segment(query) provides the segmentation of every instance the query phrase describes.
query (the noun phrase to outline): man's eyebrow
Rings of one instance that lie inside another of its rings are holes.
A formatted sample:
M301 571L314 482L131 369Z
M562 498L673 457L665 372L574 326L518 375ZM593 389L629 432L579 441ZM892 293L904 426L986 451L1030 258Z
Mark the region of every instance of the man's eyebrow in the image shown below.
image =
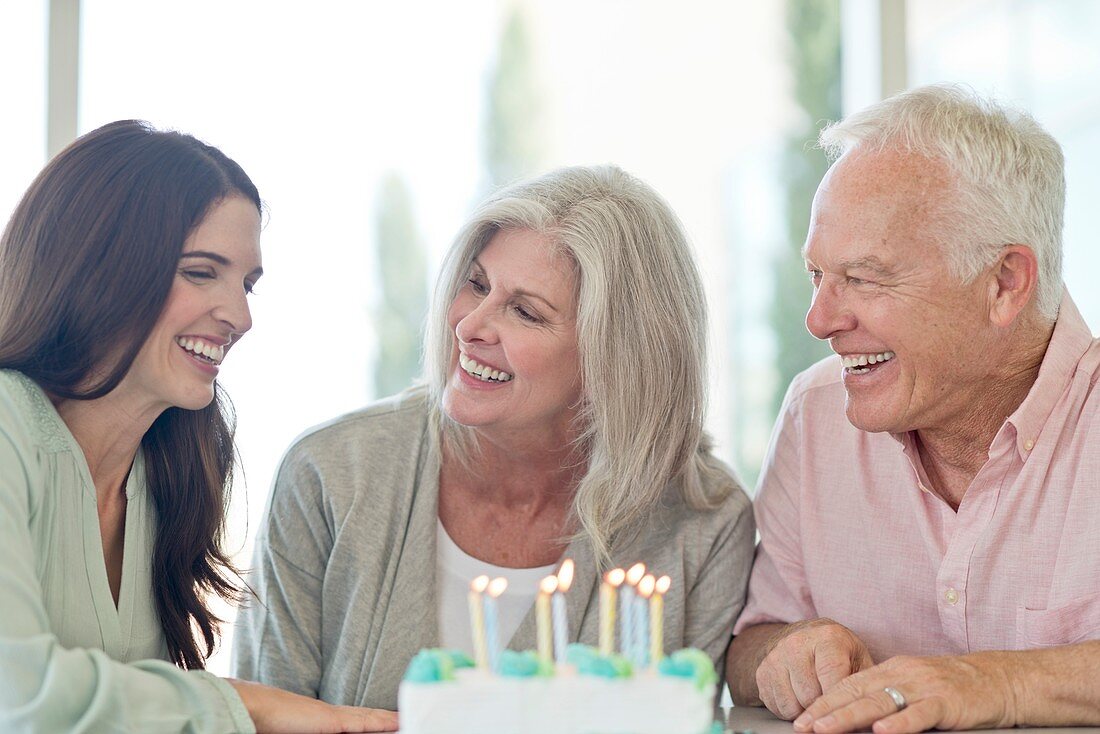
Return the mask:
M229 259L220 254L207 251L190 251L182 254L180 259L189 258L202 258L211 260L223 266L229 266L233 263ZM258 267L249 274L263 275L263 271L262 267Z
M518 296L532 298L542 301L549 308L556 313L560 313L559 309L543 296L532 292L521 289L512 289L511 294ZM476 257L473 261L473 263L481 274L486 274L485 269Z
M860 257L850 261L843 261L839 263L840 267L846 270L867 270L882 275L887 275L893 273L894 269L890 267L880 259L872 254L867 256Z

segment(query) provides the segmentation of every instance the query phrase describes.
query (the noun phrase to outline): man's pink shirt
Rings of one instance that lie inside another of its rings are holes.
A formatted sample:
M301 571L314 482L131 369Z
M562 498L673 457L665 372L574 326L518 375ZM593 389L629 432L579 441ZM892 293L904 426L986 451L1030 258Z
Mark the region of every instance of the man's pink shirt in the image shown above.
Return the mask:
M839 357L826 359L795 378L788 392L761 477L755 510L760 539L745 608L736 625L735 634L750 625L828 617L852 629L867 645L876 663L896 654L957 654L990 649L1024 649L1100 638L1100 389L1100 347L1067 294L1036 382L1019 408L1006 420L991 444L988 460L970 485L957 512L929 490L909 434L864 433L847 421ZM950 379L951 364L944 364L945 378Z

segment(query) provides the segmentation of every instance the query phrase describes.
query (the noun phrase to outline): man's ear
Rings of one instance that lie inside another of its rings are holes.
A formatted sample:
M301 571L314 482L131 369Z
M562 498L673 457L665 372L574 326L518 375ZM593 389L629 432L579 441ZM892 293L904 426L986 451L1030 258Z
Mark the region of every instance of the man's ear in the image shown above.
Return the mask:
M1032 299L1038 284L1038 263L1034 251L1027 245L1008 245L1003 248L991 271L990 289L991 299L989 316L992 324L1001 327L1011 326Z

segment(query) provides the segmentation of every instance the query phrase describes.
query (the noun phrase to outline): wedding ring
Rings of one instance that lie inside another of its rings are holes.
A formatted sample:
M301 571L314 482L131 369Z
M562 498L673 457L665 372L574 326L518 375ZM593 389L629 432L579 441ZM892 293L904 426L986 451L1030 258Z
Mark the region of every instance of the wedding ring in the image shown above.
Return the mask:
M907 702L904 696L899 691L892 687L887 687L882 690L892 699L897 711L901 711L907 707Z

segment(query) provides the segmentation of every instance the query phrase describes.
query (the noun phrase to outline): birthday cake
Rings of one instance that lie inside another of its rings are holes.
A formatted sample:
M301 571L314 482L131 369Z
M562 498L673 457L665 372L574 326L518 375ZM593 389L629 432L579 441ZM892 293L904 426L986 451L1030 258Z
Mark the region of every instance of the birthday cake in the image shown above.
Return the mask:
M398 709L402 734L711 734L718 677L711 658L701 650L684 649L665 657L663 641L663 599L672 584L668 575L657 579L640 562L627 571L615 569L606 574L600 588L599 647L567 643L568 622L565 598L573 578L573 561L566 558L557 574L542 579L535 603L538 650L521 652L503 649L496 604L508 581L480 576L472 581L468 600L476 663L462 652L434 649L421 651L412 659L399 690Z
M594 648L577 644L569 646L566 665L548 664L534 652L501 651L495 674L477 667L465 654L441 650L422 650L411 662L398 692L401 734L707 734L714 730L714 703L718 678L709 656L699 650L685 649L664 658L656 666L636 672L630 662L620 655L602 655Z

